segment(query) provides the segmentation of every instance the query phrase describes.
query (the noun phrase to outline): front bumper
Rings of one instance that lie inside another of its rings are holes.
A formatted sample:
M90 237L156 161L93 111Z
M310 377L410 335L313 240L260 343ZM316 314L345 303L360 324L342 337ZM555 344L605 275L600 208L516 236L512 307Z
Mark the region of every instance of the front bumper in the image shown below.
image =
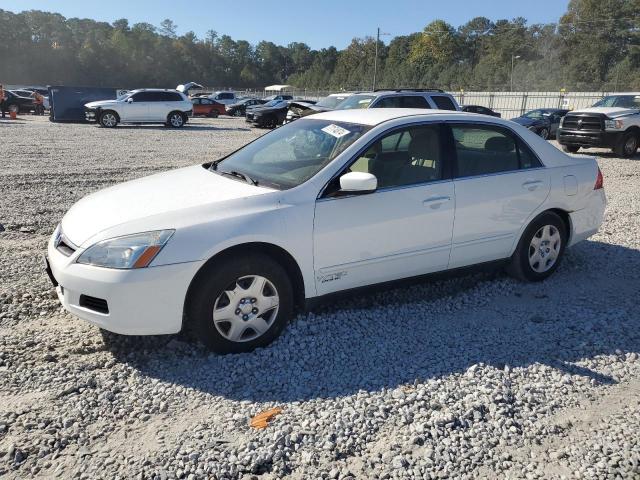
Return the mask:
M85 250L79 249L68 257L56 249L53 236L48 243L47 251L48 263L53 283L57 282L56 291L62 306L72 314L101 328L115 333L129 335L148 335L177 333L181 330L184 304L188 287L200 266L200 262L192 262L130 270L109 269L76 263L76 258ZM108 314L102 308L96 308L93 303L82 300L81 296L106 302Z
M557 135L558 141L561 145L577 146L584 147L595 147L612 148L616 146L620 140L624 132L616 132L600 130L571 130L560 128Z
M96 122L98 121L99 113L98 109L94 109L86 108L86 106L84 110L85 114L85 117L86 121L91 122Z

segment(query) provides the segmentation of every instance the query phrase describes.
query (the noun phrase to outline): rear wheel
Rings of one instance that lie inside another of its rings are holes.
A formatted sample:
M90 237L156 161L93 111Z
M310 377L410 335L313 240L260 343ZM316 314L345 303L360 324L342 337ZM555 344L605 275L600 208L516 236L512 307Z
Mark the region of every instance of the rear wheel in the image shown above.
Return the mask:
M635 133L629 132L624 135L613 150L615 154L621 157L626 158L632 157L636 152L638 148L638 138Z
M286 271L276 262L266 255L250 254L222 260L199 274L191 288L186 307L188 325L197 338L210 349L219 353L232 353L245 352L267 345L277 337L290 319L293 311L293 290Z
M511 262L507 269L509 274L523 281L542 281L552 274L558 267L565 249L567 240L567 229L562 219L556 214L552 212L545 212L534 219L525 231L512 257Z
M99 118L99 124L103 127L108 128L112 128L118 125L118 118L115 112L110 111L102 112Z
M234 116L240 117L245 115L244 114L240 109L236 109L233 113L233 117Z
M579 146L571 145L563 145L562 148L564 152L569 153L576 153L578 152L580 148Z
M180 128L185 125L184 124L185 122L184 115L180 112L175 111L170 113L167 118L167 125L174 128Z
M208 115L209 118L217 118L219 115L219 113L215 110L211 110Z

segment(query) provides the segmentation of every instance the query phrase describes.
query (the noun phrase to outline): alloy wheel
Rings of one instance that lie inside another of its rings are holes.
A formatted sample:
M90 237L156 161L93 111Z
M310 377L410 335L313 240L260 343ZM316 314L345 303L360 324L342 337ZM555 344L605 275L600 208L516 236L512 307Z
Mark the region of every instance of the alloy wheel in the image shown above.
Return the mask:
M560 233L554 225L545 225L539 229L532 238L529 248L528 254L530 267L536 272L543 273L551 269L556 262L560 253L562 242Z
M117 120L114 114L110 113L104 113L102 117L102 124L106 127L113 127L117 124Z
M239 278L217 297L213 309L213 321L217 330L225 339L235 342L245 342L253 340L263 335L271 327L277 316L279 308L279 295L273 283L266 278L258 275L247 275Z
M182 115L176 113L170 116L170 122L173 127L181 127L183 123L183 119Z
M637 140L635 136L629 136L624 145L625 154L629 155L629 156L634 154L637 149Z
M543 128L540 132L539 134L542 139L547 140L549 136L549 131L547 128Z

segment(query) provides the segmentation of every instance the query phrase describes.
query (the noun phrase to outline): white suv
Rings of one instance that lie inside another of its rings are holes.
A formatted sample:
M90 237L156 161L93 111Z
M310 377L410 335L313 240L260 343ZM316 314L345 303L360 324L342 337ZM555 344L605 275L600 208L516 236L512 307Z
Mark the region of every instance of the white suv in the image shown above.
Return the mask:
M234 91L218 91L208 96L210 99L214 100L219 103L226 105L237 103L239 100Z
M140 89L132 91L117 99L92 102L85 104L85 118L89 121L97 121L101 126L109 128L115 127L119 123L162 123L175 128L183 127L192 113L192 103L186 95L175 90L161 89Z
M440 89L397 89L393 90L383 89L370 92L362 92L356 93L351 96L338 105L336 109L341 110L375 108L409 108L432 109L458 111L461 109L454 97Z

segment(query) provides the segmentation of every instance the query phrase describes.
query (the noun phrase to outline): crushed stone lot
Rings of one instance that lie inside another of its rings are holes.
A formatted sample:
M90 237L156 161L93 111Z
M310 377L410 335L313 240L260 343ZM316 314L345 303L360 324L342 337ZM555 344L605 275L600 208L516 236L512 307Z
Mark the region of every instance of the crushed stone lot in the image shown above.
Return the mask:
M164 170L214 160L264 133L235 118L195 119L180 131L157 126L119 126L113 131L92 125L59 124L26 115L17 121L0 121L2 167L0 178L0 477L11 478L293 479L458 478L640 478L640 156L622 160L605 151L597 152L609 201L605 221L598 235L568 250L560 269L543 284L521 284L496 271L430 281L341 299L297 317L272 346L247 354L216 356L178 336L118 338L105 342L98 329L61 311L41 260L50 233L70 206L86 194L116 183ZM275 406L283 410L262 430L248 425L253 415Z

